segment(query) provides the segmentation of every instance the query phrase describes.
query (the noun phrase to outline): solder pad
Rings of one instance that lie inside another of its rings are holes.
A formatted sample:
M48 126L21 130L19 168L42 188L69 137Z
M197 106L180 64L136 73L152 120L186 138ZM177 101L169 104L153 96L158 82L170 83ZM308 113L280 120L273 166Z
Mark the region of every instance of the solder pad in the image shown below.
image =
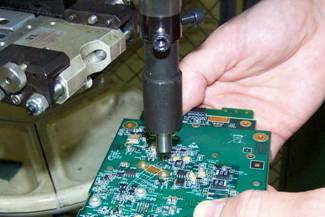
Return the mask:
M114 140L89 192L89 198L85 206L79 213L79 217L97 217L101 216L118 217L157 217L161 216L192 217L195 206L201 201L235 196L244 191L250 189L265 190L267 186L267 181L269 162L270 132L259 131L255 130L256 123L253 119L253 112L248 110L228 109L217 110L203 109L195 109L184 116L183 127L174 137L174 145L171 156L163 160L157 157L156 150L155 138L145 132L142 120L124 120Z

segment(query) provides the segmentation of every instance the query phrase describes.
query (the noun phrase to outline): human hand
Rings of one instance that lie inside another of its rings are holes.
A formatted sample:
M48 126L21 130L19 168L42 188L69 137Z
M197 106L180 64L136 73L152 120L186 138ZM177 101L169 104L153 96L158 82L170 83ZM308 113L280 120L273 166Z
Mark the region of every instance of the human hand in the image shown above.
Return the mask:
M284 142L314 113L324 100L325 96L325 46L325 0L264 0L251 9L217 29L203 44L200 48L190 54L182 60L180 67L183 73L183 95L184 113L196 106L201 105L208 107L234 107L251 109L255 111L258 129L272 131L271 153L273 158Z
M188 111L193 107L200 105L215 108L230 107L247 108L255 111L257 121L259 129L272 131L271 153L273 158L282 145L317 109L323 102L325 98L325 63L323 59L325 55L325 0L264 0L248 11L217 29L200 48L185 57L180 66L183 73L183 96L184 112ZM303 193L287 193L255 191L247 191L234 198L216 201L204 202L197 207L194 214L195 217L301 217L305 216L316 217L324 216L325 210L325 188Z
M325 212L325 188L303 193L284 193L273 191L266 192L260 191L247 191L234 198L212 201L206 201L198 205L194 213L194 217L307 217L323 217Z

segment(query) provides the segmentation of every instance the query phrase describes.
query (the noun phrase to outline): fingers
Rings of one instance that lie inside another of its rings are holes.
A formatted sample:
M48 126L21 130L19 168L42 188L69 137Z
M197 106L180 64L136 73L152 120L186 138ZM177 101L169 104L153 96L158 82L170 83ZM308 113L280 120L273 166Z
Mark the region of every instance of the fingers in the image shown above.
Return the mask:
M234 198L211 201L206 201L198 205L194 213L194 217L293 217L319 217L324 216L325 208L325 189L320 189L318 190L302 193L287 193L275 192L253 191L247 191Z
M236 30L230 22L218 29L213 33L210 36L201 46L201 47L191 53L181 61L180 66L183 76L183 101L184 113L188 111L192 108L199 105L203 102L206 88L217 80L227 69L233 65L238 53L238 48L236 48L236 41L232 32Z
M207 87L207 82L204 77L197 73L191 70L188 65L183 64L182 68L181 69L183 73L183 112L185 113L192 109L192 108L202 104L203 101L205 96L205 90Z

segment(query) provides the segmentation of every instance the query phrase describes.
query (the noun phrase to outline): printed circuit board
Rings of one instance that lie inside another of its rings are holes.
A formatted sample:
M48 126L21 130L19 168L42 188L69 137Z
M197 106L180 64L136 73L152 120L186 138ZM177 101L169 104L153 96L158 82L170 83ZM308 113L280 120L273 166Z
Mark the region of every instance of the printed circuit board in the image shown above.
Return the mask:
M79 213L79 217L97 217L101 216L116 217L158 217L162 216L191 217L195 207L201 201L235 196L244 191L250 189L265 190L267 186L267 181L269 165L269 152L271 136L270 132L254 130L256 123L253 112L249 110L231 109L214 110L199 108L193 110L184 116L182 129L174 137L174 144L171 155L163 159L157 156L155 140L154 136L147 133L144 128L142 120L125 119L121 125L114 140L89 192L89 198L85 206Z

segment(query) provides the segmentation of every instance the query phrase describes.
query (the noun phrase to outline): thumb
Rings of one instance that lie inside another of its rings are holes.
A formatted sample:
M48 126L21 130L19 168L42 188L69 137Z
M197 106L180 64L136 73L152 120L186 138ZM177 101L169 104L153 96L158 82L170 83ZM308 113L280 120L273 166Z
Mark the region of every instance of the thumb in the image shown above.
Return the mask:
M255 191L251 190L245 192L234 198L211 201L206 201L199 204L196 208L194 213L194 217L306 217L304 216L313 217L319 217L324 216L325 210L325 188L317 190L301 193L285 193L277 192Z

